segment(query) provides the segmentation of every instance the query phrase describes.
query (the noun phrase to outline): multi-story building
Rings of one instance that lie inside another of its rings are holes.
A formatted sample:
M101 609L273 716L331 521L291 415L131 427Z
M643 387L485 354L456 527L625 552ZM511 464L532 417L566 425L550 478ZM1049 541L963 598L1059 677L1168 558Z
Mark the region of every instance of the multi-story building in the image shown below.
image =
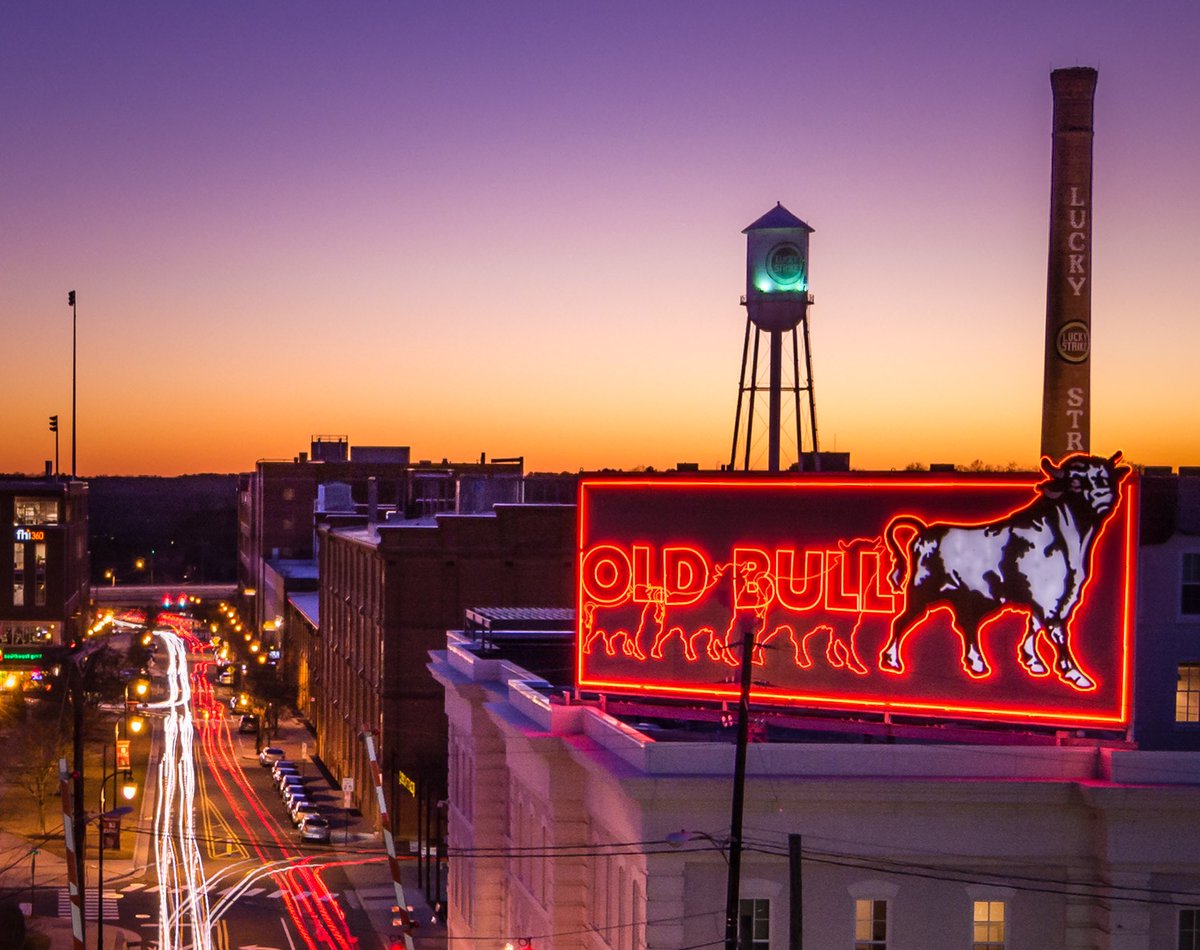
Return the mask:
M442 691L427 669L429 651L442 646L447 628L461 624L465 609L472 605L568 607L573 596L574 505L485 504L490 495L471 475L469 491L462 484L450 495L477 507L408 520L395 519L358 528L323 528L320 533L320 591L317 674L320 686L313 688L318 753L336 778L356 780L355 800L366 814L375 812L368 765L361 737L363 728L377 730L380 759L390 789L418 784L442 797L446 771L446 733ZM400 803L392 812L406 833L412 833L416 813Z
M314 560L314 515L322 486L336 484L346 486L344 493L353 515L358 504L365 510L370 501L393 508L404 503L409 465L408 447L351 447L346 436L313 436L310 453L304 451L291 460L259 460L254 471L239 477L238 581L242 615L253 619L257 635L265 632L263 625L282 615L282 599L269 605L263 603L268 561L277 560Z
M860 950L1135 950L1192 945L1200 923L1200 835L1193 817L1200 804L1200 653L1200 472L1142 477L1139 521L1125 508L1133 534L1111 534L1092 568L1094 585L1137 581L1117 598L1133 626L1093 611L1076 634L1114 636L1124 651L1110 668L1129 685L1117 705L1119 719L1069 722L1071 703L1098 704L1109 682L1081 688L1065 662L1043 675L1002 644L1022 629L1016 618L997 620L985 640L997 680L946 664L955 681L1005 712L923 708L916 690L883 712L889 694L876 692L863 701L756 704L752 711L741 830L740 884L732 910L742 947L769 950L802 945ZM572 631L531 633L515 618L509 629L451 631L430 668L445 690L449 735L449 936L452 945L489 939L523 946L596 950L721 946L725 938L737 714L719 677L722 653L684 659L682 643L606 626L589 645ZM624 590L647 603L661 634L684 629L700 598L705 542L693 535L661 563L679 568L660 585L650 558L637 554L626 589L618 540L607 532L581 571L581 603L620 605ZM816 626L798 675L889 685L892 698L912 689L912 680L887 671L862 613L852 636ZM646 672L642 689L578 687L591 656L605 660L617 681L671 659L685 676L712 670L712 699ZM855 596L844 548L804 551L805 564L827 562L841 600ZM951 628L925 616L927 653L909 643L911 666L935 667ZM861 547L860 591L883 599L871 569L877 548ZM654 505L637 508L636 538L652 551ZM759 547L752 528L738 521L743 564L753 564ZM1079 639L1075 646L1094 674L1103 645ZM758 603L743 574L725 605ZM780 660L767 655L753 673L754 690ZM797 602L806 584L779 569ZM1112 572L1112 555L1133 561L1133 573ZM1056 701L1008 705L1020 693ZM934 570L932 541L924 542L925 570ZM979 528L988 544L999 535Z
M80 640L89 620L88 486L85 482L48 479L8 479L0 481L0 522L8 526L7 556L0 559L0 646L26 645L61 646Z

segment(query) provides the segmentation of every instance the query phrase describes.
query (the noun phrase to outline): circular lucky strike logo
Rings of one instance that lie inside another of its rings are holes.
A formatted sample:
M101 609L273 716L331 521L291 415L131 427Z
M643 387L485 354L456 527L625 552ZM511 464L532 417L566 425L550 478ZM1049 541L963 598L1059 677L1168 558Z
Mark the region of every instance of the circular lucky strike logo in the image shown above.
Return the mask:
M777 245L767 254L766 267L769 276L777 283L783 285L790 285L801 281L804 276L804 260L798 247L790 242L786 242Z
M1059 356L1064 360L1070 363L1081 363L1086 361L1090 354L1090 327L1082 321L1070 321L1060 326L1056 339L1056 349Z

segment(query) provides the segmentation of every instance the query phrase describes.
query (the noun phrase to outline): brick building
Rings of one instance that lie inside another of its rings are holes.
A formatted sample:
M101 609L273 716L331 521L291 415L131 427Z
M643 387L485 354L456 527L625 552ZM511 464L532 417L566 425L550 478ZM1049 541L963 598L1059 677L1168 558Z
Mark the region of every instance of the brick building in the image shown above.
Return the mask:
M33 478L0 480L0 522L9 526L7 556L0 558L0 646L37 644L45 646L68 645L80 639L89 622L88 485L84 482Z

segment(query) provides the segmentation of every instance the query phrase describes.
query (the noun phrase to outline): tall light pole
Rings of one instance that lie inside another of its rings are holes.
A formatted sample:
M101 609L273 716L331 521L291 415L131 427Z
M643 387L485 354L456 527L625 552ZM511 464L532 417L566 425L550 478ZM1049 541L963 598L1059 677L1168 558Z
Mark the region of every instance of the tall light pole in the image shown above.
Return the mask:
M129 806L118 807L105 813L105 787L107 780L111 777L114 783L114 800L117 792L117 777L123 770L127 776L122 789L122 795L126 801L131 801L136 794L136 786L130 778L131 771L118 768L116 744L114 747L114 768L111 775L104 774L101 780L99 794L99 812L96 817L98 825L99 839L97 873L97 911L96 946L97 950L103 950L103 933L104 923L103 900L103 859L105 847L105 821L114 819L119 820L123 815L131 813L133 809ZM102 762L107 760L107 742L102 749Z
M77 476L76 464L77 432L76 397L76 370L77 362L76 357L77 349L76 345L77 337L76 328L77 324L76 291L70 290L68 296L68 303L72 310L72 463L71 470L72 480Z

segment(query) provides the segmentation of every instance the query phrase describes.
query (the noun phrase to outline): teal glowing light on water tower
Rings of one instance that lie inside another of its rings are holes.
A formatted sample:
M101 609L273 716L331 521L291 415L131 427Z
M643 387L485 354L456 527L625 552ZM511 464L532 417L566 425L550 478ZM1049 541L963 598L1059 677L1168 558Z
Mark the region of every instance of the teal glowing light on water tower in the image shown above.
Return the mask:
M809 237L813 229L778 203L773 209L743 230L747 237L747 277L746 302L751 320L764 330L789 329L798 325L808 304L809 276Z

